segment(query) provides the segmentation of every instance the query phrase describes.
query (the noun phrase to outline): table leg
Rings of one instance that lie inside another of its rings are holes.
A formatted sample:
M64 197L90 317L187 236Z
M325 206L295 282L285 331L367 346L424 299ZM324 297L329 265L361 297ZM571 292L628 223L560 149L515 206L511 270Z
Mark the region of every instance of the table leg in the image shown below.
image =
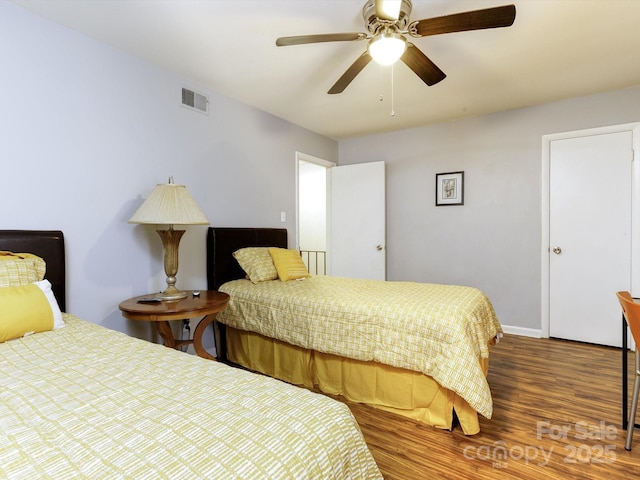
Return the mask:
M170 323L167 321L156 321L156 328L157 332L163 340L165 346L176 349L176 344L172 329Z
M197 355L204 358L211 360L218 360L213 356L202 346L202 337L207 327L215 321L217 315L213 314L204 317L198 324L194 332L193 337L193 343L194 349Z

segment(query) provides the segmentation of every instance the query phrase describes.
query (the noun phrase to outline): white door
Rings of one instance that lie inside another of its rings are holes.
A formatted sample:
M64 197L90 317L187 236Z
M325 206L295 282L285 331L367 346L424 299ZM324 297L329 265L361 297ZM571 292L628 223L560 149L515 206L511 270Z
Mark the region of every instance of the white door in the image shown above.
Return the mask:
M365 163L330 168L330 211L329 274L334 276L386 280L386 265L385 242L386 231L385 220L385 162Z
M631 290L631 232L633 136L631 131L617 132L550 141L549 187L549 334L554 337L613 346L621 346L620 308L615 295L616 290Z

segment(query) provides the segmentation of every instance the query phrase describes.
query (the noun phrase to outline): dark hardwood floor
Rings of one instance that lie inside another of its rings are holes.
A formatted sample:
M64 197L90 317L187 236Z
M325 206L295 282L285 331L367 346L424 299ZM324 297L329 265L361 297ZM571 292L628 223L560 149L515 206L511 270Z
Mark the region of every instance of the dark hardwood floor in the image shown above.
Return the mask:
M466 437L458 426L452 431L442 431L366 406L347 402L358 421L372 453L386 480L417 479L606 479L610 480L640 478L640 429L636 429L631 453L624 449L626 432L621 427L621 353L619 349L552 339L536 339L506 334L497 346L492 347L488 378L494 398L494 414L491 420L481 418L481 433ZM629 374L629 392L633 384L633 376ZM629 365L633 366L633 354L629 352Z

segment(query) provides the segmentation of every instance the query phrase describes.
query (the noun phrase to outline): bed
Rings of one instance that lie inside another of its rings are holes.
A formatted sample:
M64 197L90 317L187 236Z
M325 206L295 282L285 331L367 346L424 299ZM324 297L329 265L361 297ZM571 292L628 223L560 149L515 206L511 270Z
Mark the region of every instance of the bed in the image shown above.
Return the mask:
M23 336L0 342L0 478L56 478L126 478L137 479L186 478L298 478L382 478L351 412L340 402L279 381L128 336L62 312L63 325ZM46 261L46 279L41 282L52 284L56 303L45 297L51 309L65 305L64 236L60 231L0 231L0 251L35 253ZM31 269L20 258L0 259L0 305L0 328L4 329L12 315L13 291L24 293L35 284L22 281L6 286L6 265L19 264L22 272Z
M253 228L210 228L207 234L207 264L208 288L229 293L230 300L226 310L217 316L221 334L221 356L230 362L289 382L403 415L440 429L452 429L458 422L466 435L480 432L478 414L491 419L493 404L487 379L489 348L503 333L489 299L476 288L406 282L385 282L302 275L300 280L284 281L279 280L252 281L253 270L244 270L240 265L251 267L237 254L249 251L255 253L269 246L272 254L288 248L287 229Z

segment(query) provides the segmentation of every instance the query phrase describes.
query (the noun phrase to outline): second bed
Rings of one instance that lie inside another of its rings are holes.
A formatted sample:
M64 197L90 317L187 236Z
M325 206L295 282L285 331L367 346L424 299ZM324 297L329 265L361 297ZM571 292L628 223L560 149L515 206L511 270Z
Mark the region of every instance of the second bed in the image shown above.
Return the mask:
M438 428L451 429L457 416L465 435L479 432L478 414L490 418L492 414L492 399L487 379L489 346L502 331L490 301L479 289L467 287L406 282L386 282L322 276L306 276L301 280L274 280L251 282L232 254L245 247L277 247L287 249L286 229L210 228L207 239L209 288L227 292L231 298L227 309L218 316L218 321L225 325L227 354L230 361L294 384L302 385L407 416Z

